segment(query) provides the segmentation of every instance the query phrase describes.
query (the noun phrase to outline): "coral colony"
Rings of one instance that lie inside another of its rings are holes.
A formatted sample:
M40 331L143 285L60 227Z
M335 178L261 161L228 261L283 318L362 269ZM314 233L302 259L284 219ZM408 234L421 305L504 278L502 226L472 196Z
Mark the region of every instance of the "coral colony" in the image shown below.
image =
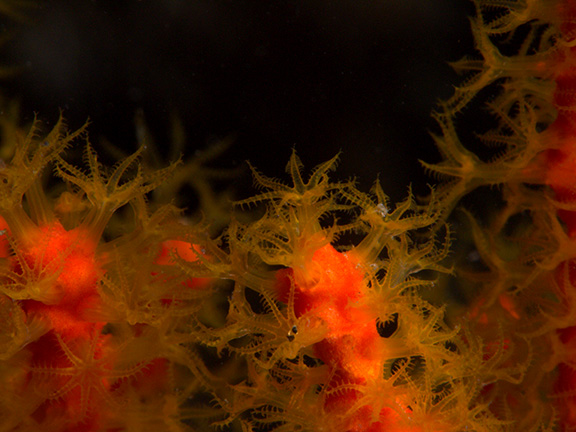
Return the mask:
M157 203L153 190L170 185L176 190L195 161L179 161L159 170L146 165L142 149L110 166L103 166L84 129L70 132L62 119L51 131L43 131L38 122L24 131L6 109L2 119L2 153L8 155L0 167L0 431L325 431L330 432L571 431L576 429L576 0L476 0L476 14L471 20L477 53L454 64L468 77L433 115L439 126L433 138L443 157L438 164L422 163L439 180L424 200L409 194L403 202L391 203L377 182L369 192L330 177L339 157L307 170L294 151L280 180L252 167L257 193L233 204L224 229L210 227L214 215L190 222L174 205ZM481 102L494 124L464 140L459 121L468 107ZM72 163L69 148L83 148L83 163ZM475 199L490 204L481 212L474 208Z

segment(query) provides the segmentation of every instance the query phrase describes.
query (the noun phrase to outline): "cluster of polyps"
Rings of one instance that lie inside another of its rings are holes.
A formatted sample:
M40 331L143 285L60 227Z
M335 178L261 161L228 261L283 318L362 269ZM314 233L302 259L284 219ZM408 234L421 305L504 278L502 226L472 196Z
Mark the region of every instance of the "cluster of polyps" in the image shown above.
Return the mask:
M62 160L62 152L78 134L67 134L60 122L53 132L41 141L33 132L15 148L12 162L4 164L0 173L2 180L0 195L0 256L2 263L0 272L2 329L2 384L4 391L0 405L2 430L50 430L75 431L122 430L141 421L122 417L121 413L164 400L162 395L170 392L171 380L169 347L158 344L158 329L152 326L190 305L191 291L202 290L209 283L204 279L192 279L183 272L175 273L176 261L194 262L202 255L200 249L169 230L179 227L177 213L166 207L153 214L147 211L143 195L160 182L165 176L146 175L137 170L135 175L128 176L127 171L138 161L131 156L109 171L100 165L93 150L88 146L86 152L90 173L86 173ZM137 212L135 228L108 242L102 236L116 209L131 203ZM51 165L56 167L68 188L57 196L43 189L42 171ZM161 418L156 420L165 425L168 420Z
M237 203L241 206L263 206L264 213L244 224L235 218L217 242L199 234L204 229L179 223L179 212L170 206L155 208L147 203L148 193L167 179L174 166L155 172L137 164L140 151L107 170L88 144L85 153L86 171L65 161L63 152L82 131L68 135L60 124L42 140L34 130L15 146L12 161L0 163L0 383L0 430L82 431L226 429L232 430L393 431L566 431L575 429L576 272L574 239L576 235L574 118L576 6L572 0L534 1L476 0L477 12L472 24L481 61L465 59L457 64L462 69L475 72L435 114L441 130L435 139L445 159L428 169L449 180L421 206L411 198L393 207L377 184L370 195L359 192L352 182L331 183L327 175L337 158L318 166L305 181L299 159L293 154L287 166L292 185L253 172L262 193ZM459 137L457 121L471 101L494 89L488 105L497 120L495 129L482 135L480 140L500 149L492 159L475 155ZM455 267L456 278L447 278L450 231L443 222L464 196L488 190L496 196L493 214L480 218L468 211L456 222L458 247L472 249ZM63 184L46 188L43 175L52 166ZM128 203L135 210L131 221L113 215ZM227 279L221 290L212 284L217 279Z

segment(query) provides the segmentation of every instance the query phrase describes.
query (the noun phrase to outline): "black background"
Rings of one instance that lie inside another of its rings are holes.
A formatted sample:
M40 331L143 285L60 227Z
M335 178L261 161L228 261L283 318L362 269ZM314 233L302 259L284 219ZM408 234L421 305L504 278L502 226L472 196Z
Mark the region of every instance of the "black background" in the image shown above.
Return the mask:
M417 159L436 161L438 157L428 131L435 129L429 114L438 99L448 98L460 80L447 63L473 51L467 16L473 12L470 2L463 0L301 0L297 1L191 0L124 1L46 0L26 10L27 21L5 20L1 30L12 38L2 46L2 64L21 66L18 74L2 83L5 94L21 99L24 121L32 119L34 112L47 123L55 123L61 108L72 129L80 126L90 117L90 137L96 145L103 138L131 152L137 147L133 115L141 109L160 146L169 147L170 116L178 112L187 130L187 151L191 153L227 136L235 135L235 143L215 165L233 168L248 159L265 174L281 178L293 147L308 169L342 151L342 159L334 179L357 177L362 189L367 190L378 174L387 193L395 200L403 198L410 182L418 192L433 180L426 177Z

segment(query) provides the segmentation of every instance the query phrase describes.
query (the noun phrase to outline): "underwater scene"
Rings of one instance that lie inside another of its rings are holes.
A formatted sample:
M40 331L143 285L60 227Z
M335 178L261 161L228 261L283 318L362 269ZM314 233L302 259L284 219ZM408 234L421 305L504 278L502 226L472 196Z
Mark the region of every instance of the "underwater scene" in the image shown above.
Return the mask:
M245 432L576 432L576 0L430 0L329 1L189 0L63 1L1 0L0 5L0 371L0 432L198 431Z

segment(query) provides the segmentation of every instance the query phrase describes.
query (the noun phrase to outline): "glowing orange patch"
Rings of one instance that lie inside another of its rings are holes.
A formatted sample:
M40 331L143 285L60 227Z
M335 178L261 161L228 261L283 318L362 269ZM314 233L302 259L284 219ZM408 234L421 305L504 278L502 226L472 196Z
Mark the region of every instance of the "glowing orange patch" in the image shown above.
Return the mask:
M45 304L41 302L31 300L26 302L25 307L28 312L36 312L48 320L55 331L71 337L85 336L94 324L85 322L85 314L86 310L95 306L99 301L99 296L97 290L97 283L103 272L95 257L96 243L87 233L79 229L66 231L58 221L42 227L24 240L22 247L22 254L28 265L42 273L48 278L52 275L56 276L52 287L46 287L59 294L55 304Z
M198 255L205 255L201 247L202 246L179 240L167 240L162 243L160 251L155 261L155 264L164 265L174 265L175 263L173 256L175 254L184 260L190 262L194 262L198 260ZM186 281L185 285L190 288L194 289L206 287L210 279L208 278L194 278Z

